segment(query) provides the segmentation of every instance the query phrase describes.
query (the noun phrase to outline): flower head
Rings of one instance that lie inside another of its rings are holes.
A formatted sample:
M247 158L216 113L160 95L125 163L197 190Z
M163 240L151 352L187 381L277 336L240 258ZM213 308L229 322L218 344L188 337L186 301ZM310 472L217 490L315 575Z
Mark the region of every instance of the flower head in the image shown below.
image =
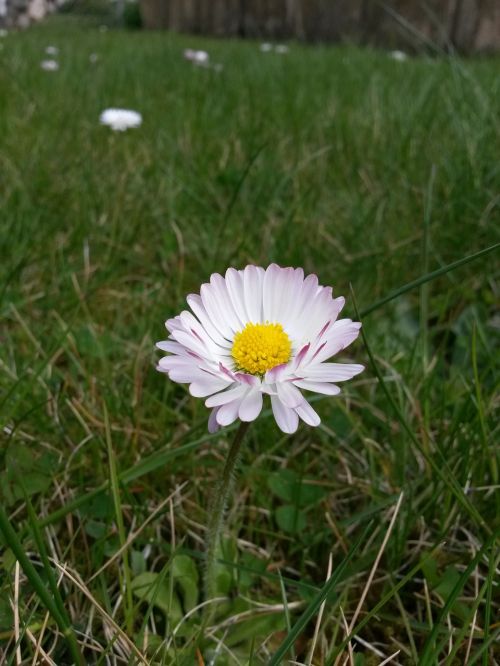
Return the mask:
M59 52L59 50L56 46L50 45L46 47L45 51L47 55L53 56L57 56Z
M185 49L184 52L184 58L198 65L204 65L208 64L209 60L209 54L205 51L201 50Z
M186 310L165 323L170 335L168 340L157 343L158 348L170 354L159 360L157 369L168 374L171 380L189 384L190 395L206 398L205 405L212 409L208 428L212 432L237 420L251 421L257 418L262 409L264 393L270 396L273 413L279 428L286 433L295 433L300 418L312 427L320 424L320 418L303 395L302 390L334 396L340 392L337 383L352 378L364 369L362 365L325 362L357 339L361 323L337 318L344 305L344 297L333 298L331 288L320 286L315 275L304 277L303 269L285 268L272 264L266 269L251 265L242 270L229 268L224 276L213 274L209 283L201 285L200 294L191 294L186 298L191 311Z
M56 71L59 69L59 65L57 61L49 59L47 60L42 60L40 64L40 66L43 70L48 71Z
M101 124L107 125L112 129L116 131L124 131L130 128L135 128L141 125L142 121L142 117L140 113L131 110L110 108L101 113L100 120Z
M390 52L390 57L395 60L399 62L403 62L407 60L408 58L407 54L404 52L400 50L395 50Z

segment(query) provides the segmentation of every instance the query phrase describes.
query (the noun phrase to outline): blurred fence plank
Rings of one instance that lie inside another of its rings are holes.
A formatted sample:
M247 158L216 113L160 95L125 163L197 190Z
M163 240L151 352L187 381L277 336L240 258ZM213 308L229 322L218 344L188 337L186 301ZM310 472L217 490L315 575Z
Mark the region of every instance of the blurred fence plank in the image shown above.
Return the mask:
M140 0L145 27L221 36L245 36L253 38L274 39L295 38L303 40L336 42L346 40L394 47L403 46L418 48L431 45L439 49L457 49L461 51L500 50L500 0L379 0Z

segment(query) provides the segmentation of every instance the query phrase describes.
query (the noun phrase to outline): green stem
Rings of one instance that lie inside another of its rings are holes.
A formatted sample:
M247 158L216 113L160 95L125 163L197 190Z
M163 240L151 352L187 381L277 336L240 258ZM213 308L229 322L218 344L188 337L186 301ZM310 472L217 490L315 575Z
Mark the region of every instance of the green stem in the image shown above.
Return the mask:
M241 422L228 453L222 474L214 490L210 507L208 530L208 536L206 548L205 592L206 600L213 599L216 593L215 574L218 547L225 520L225 514L229 496L233 488L235 471L239 456L241 445L245 434L249 426L248 422Z

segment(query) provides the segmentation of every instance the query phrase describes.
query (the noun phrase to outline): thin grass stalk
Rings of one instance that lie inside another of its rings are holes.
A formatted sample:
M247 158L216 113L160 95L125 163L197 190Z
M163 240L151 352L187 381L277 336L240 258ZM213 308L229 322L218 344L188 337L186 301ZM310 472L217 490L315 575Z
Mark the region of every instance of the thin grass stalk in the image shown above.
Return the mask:
M133 602L131 580L132 580L129 562L129 557L125 532L120 494L119 481L116 465L116 461L112 444L110 426L108 413L106 405L103 404L106 440L108 452L110 475L110 482L114 505L118 532L123 563L125 592L124 596L125 604L125 617L128 634L132 636L133 626Z
M424 458L427 463L444 484L452 492L456 499L475 522L487 535L491 535L492 530L466 496L461 488L443 456L437 448L435 453L439 456L443 470L434 459L432 455L429 455L415 435L406 420L402 412L397 405L382 376L368 342L365 329L361 328L361 334L372 368L385 395L398 420L416 448ZM359 311L354 293L351 288L351 294L356 315L359 319Z
M0 531L3 535L6 542L12 550L27 578L43 604L55 620L67 641L72 658L77 665L83 666L84 662L79 646L77 642L72 628L61 614L55 602L24 550L22 545L3 508L0 505Z

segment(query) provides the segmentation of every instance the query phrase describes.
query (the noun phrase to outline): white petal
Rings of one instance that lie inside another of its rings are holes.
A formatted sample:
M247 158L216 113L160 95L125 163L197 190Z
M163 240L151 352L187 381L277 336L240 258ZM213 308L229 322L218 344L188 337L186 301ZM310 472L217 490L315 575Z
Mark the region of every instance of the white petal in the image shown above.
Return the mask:
M209 433L213 433L217 432L220 428L219 424L217 422L216 418L218 410L218 408L216 408L211 411L210 416L208 422L208 429Z
M248 386L244 385L233 385L229 390L213 395L206 400L205 405L208 407L217 407L232 401L236 399L241 399L249 390Z
M314 427L318 426L320 424L321 420L318 414L305 399L302 404L295 409L300 418L307 424Z
M156 347L161 350L164 351L179 355L185 355L188 351L180 344L172 340L166 340L164 341L160 341L156 343Z
M226 272L225 277L228 294L234 309L241 323L241 330L248 323L249 319L246 311L244 294L243 279L243 272L230 267Z
M216 358L210 349L192 333L181 330L176 330L172 332L172 337L178 342L201 358L209 359L213 361L217 360Z
M275 264L271 264L266 270L265 273L263 287L263 319L272 323L277 321L275 317L275 293L281 268Z
M229 425L235 421L238 417L238 411L242 400L238 399L224 405L219 408L216 417L217 421L221 426L225 426Z
M215 357L229 356L230 354L229 350L227 346L223 347L214 342L205 329L193 315L192 313L186 310L181 313L180 318L187 332L191 333L209 349Z
M298 340L302 345L311 341L304 338L304 321L308 321L308 314L318 290L318 279L316 275L312 274L306 277L303 282L300 291L296 296L295 305L288 314L287 321L287 329L294 339Z
M279 382L276 384L277 394L283 404L290 408L294 408L301 404L304 399L299 389L294 386L291 382Z
M232 331L235 332L241 330L242 323L235 310L229 295L226 282L224 278L219 274L215 273L211 275L210 284L221 309Z
M231 326L230 318L230 314L226 313L223 300L219 299L217 291L213 288L212 284L203 284L200 290L200 294L202 301L204 307L213 324L222 335L222 336L228 340L232 340L235 332Z
M318 352L314 352L310 358L310 362L315 364L327 360L352 343L358 336L361 323L357 322L353 322L349 319L343 319L335 322L332 327L328 330L326 335L327 341L326 345Z
M262 305L263 283L265 271L262 268L250 265L243 270L243 286L246 310L248 316L251 322L255 323L259 323L263 320L262 315Z
M222 347L232 347L232 342L223 337L217 328L212 322L203 305L201 297L197 294L190 294L187 298L187 302L200 322L201 324L213 341Z
M316 382L304 380L294 380L294 385L305 390L327 395L338 395L341 390L338 386L325 382Z
M314 381L325 382L334 382L345 381L350 379L364 370L364 366L357 364L329 363L320 363L322 364L308 366L305 372L305 379Z
M277 366L266 372L264 379L264 384L272 384L280 380L283 380L287 375L290 369L289 364L281 364Z
M189 389L190 394L194 397L206 397L224 389L228 384L225 380L215 377L211 377L208 373L206 378L197 379L196 381L190 384Z
M284 432L288 434L292 434L297 430L299 418L295 411L285 406L277 396L271 396L271 401L273 413L278 427Z
M253 389L245 396L240 405L238 415L241 420L247 422L255 420L259 415L262 409L263 399L261 391L257 389Z

